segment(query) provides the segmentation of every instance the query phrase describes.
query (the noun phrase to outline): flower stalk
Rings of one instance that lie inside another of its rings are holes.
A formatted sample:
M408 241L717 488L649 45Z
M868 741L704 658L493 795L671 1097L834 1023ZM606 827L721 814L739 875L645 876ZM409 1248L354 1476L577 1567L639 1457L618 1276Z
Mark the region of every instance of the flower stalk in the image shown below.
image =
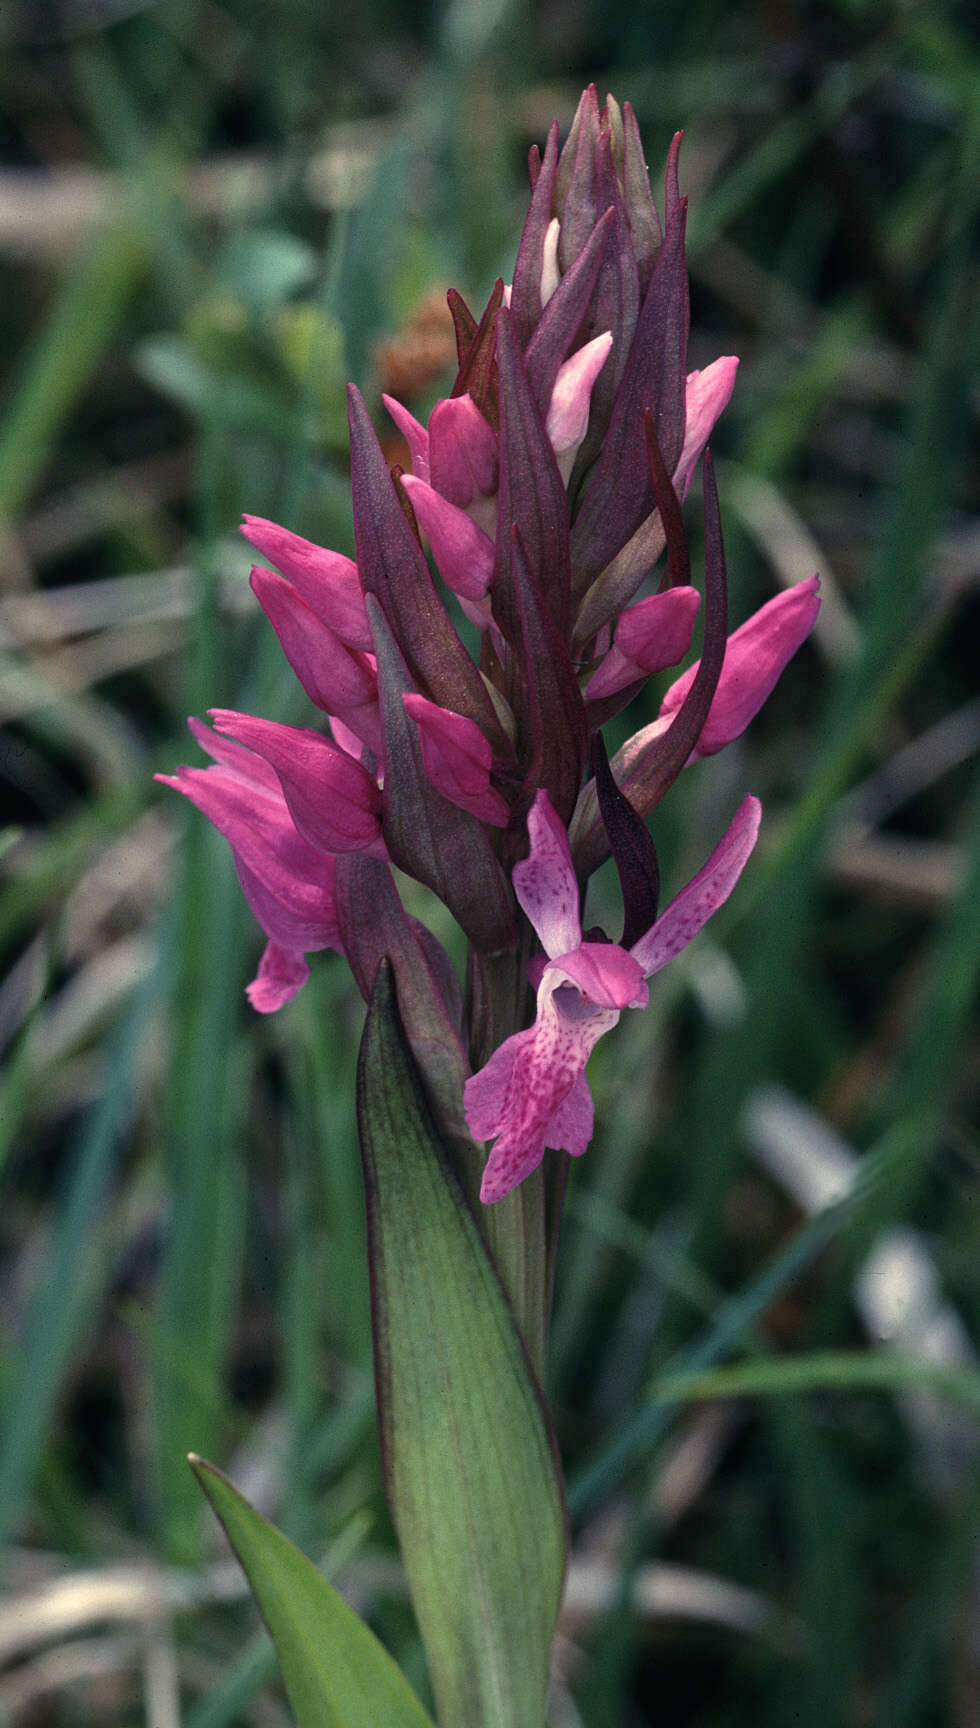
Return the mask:
M530 159L531 199L510 286L497 281L479 317L452 291L458 375L424 426L394 398L384 406L408 445L412 471L389 470L367 404L349 389L354 561L265 520L246 516L243 534L274 569L255 566L251 586L314 710L307 728L218 709L190 729L215 763L160 777L194 802L229 840L244 893L268 941L248 997L261 1013L281 1010L306 982L309 952L330 947L345 955L369 1011L358 1086L371 1241L379 1407L391 1499L445 1722L521 1727L543 1719L547 1654L561 1580L560 1488L541 1400L554 1254L569 1159L585 1153L594 1127L587 1058L624 1011L647 1006L651 978L680 953L733 891L759 833L759 801L745 797L705 865L661 907L660 869L648 822L676 779L741 734L812 627L819 604L815 577L771 601L729 635L721 516L707 441L735 386L735 357L687 372L689 308L678 133L668 154L662 220L650 189L634 112L588 89L562 149L556 125ZM512 1595L521 1589L524 1531L483 1532L493 1564L466 1522L499 1502L515 1469L547 1505L549 1572L525 1664L513 1649ZM601 730L656 676L687 658L702 600L689 553L682 501L701 466L705 544L701 654L666 690L657 716L608 760ZM495 1345L474 1310L463 1320L502 1360L512 1396L506 1436L496 1435L459 1332L443 1324L440 1302L477 1302L494 1312ZM453 915L470 944L464 983L433 935L404 911L392 867L432 889ZM443 1418L477 1456L455 1454L451 1529L429 1480L423 1428ZM612 854L625 903L621 939L585 925L589 876ZM485 1649L459 1605L465 1563L487 1567ZM441 1351L447 1410L427 1413L429 1353ZM411 1268L420 1311L407 1318L391 1306ZM464 618L479 636L475 659L464 646ZM421 1274L398 1238L410 1229Z

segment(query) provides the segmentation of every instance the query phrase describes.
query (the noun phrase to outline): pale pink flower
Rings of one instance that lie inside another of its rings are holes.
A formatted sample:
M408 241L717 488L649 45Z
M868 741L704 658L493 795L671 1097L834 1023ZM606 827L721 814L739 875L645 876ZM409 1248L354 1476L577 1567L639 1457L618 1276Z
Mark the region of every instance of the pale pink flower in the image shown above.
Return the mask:
M757 799L747 796L711 858L628 952L614 943L582 942L579 895L567 836L544 791L538 791L529 816L530 855L513 870L514 890L544 949L546 960L539 981L534 1025L509 1037L464 1088L468 1126L478 1140L495 1139L483 1176L481 1199L488 1204L503 1198L539 1164L547 1147L581 1155L593 1134L593 1104L584 1069L598 1039L616 1024L623 1007L645 1008L649 999L646 979L674 959L730 895L755 844L762 811Z

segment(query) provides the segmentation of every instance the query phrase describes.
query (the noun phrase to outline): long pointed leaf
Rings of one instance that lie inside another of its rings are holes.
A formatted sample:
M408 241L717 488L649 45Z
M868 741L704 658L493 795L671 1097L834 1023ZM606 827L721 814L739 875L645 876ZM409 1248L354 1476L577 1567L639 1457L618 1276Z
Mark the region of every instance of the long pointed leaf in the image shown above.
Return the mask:
M432 1723L392 1658L373 1634L310 1560L248 1504L222 1473L194 1455L189 1460L196 1477L221 1522L250 1583L260 1611L276 1647L286 1688L300 1728L411 1728L432 1728Z

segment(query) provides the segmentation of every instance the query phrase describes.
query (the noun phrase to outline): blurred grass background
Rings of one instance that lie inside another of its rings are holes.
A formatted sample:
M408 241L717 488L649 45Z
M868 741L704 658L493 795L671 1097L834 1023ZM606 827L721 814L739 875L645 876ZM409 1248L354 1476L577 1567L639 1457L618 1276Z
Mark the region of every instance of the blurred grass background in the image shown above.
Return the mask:
M301 998L270 1021L251 1015L241 993L260 948L222 841L150 779L190 755L183 716L219 704L302 721L303 698L252 602L236 522L244 509L351 550L342 384L391 389L423 412L451 376L446 286L480 301L513 257L525 193L524 154L590 78L635 103L656 185L670 134L684 126L683 185L691 196L692 366L729 351L743 358L735 397L715 436L735 619L817 567L826 593L820 628L744 741L684 777L656 820L668 885L702 861L744 789L764 798L764 844L733 904L593 1059L599 1134L572 1183L559 1272L551 1386L569 1483L575 1558L558 1653L551 1727L974 1728L980 1721L980 1227L975 990L980 932L976 486L980 46L966 6L919 3L546 0L316 6L305 0L8 0L0 13L0 342L0 711L2 718L0 1217L0 1723L215 1728L289 1720L266 1642L183 1459L205 1452L336 1576L424 1689L424 1672L379 1490L352 1090L360 1009L341 961L322 955Z

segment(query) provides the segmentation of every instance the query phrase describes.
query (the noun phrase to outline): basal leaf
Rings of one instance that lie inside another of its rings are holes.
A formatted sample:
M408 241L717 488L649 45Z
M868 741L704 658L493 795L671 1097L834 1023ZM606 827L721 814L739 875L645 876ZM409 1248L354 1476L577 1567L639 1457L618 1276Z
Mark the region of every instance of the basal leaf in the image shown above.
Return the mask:
M286 1688L300 1728L411 1728L433 1728L430 1720L387 1650L309 1559L249 1505L222 1473L194 1455L190 1465L221 1522L249 1581L260 1611L276 1647Z

